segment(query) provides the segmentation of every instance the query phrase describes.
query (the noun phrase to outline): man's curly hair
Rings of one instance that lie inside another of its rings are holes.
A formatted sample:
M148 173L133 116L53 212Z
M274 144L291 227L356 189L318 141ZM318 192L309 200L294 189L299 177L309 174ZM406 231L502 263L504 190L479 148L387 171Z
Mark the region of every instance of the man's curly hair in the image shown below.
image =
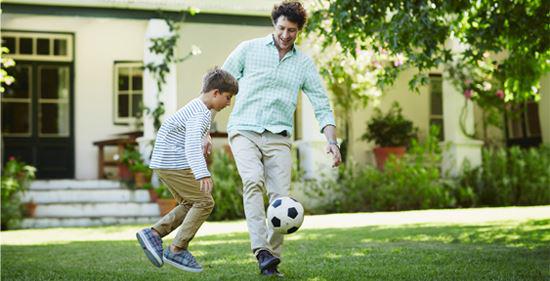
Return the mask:
M272 11L271 16L274 25L277 21L280 16L284 16L290 21L297 24L299 29L301 30L305 24L307 20L307 13L303 6L299 1L285 0L281 4L275 5Z

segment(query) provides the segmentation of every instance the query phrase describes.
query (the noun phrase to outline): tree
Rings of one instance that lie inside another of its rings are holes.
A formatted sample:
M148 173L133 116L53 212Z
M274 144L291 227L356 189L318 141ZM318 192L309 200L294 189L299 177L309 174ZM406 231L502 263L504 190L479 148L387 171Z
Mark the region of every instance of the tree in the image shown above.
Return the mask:
M331 34L330 29L330 21L319 22L318 29L308 29L300 39L300 44L308 47L308 51L319 67L320 72L332 94L331 97L337 114L342 123L342 130L340 134L343 138L341 149L344 162L347 158L350 134L349 129L351 123L353 110L365 107L371 101L377 101L382 94L381 90L377 86L379 82L378 77L383 76L388 69L396 68L403 64L404 57L400 54L391 57L386 50L374 50L365 42L356 42L357 46L353 53L346 53L339 42L329 40L327 34ZM311 10L318 10L322 7L313 3Z
M385 1L361 0L332 0L313 13L307 30L315 30L326 37L325 47L336 42L350 55L355 56L357 47L364 48L367 42L373 50L388 50L391 55L403 54L407 59L404 66L417 68L419 72L409 82L410 89L415 89L428 82L428 71L443 65L459 89L482 105L501 107L496 103L511 102L519 102L541 99L538 92L540 78L550 70L550 46L550 5L549 1L531 0L492 1L488 0L470 1L465 0L449 1L436 1L391 0ZM392 83L403 68L394 68L386 65L387 71L380 73L378 87ZM448 44L450 40L456 40L463 45L463 49L457 52ZM330 29L323 28L328 22Z

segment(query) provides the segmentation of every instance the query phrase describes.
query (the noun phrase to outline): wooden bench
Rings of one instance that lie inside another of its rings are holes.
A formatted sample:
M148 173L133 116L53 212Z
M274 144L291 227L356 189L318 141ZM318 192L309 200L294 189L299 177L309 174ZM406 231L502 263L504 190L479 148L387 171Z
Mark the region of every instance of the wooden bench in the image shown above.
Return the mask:
M136 139L144 134L141 132L131 132L127 133L117 134L119 137L111 139L97 141L92 144L98 147L98 179L103 179L107 178L107 174L105 172L105 167L118 167L119 172L117 176L119 178L123 178L130 175L121 174L125 167L124 163L123 165L120 160L105 160L104 151L105 153L105 147L109 146L113 146L117 147L119 157L123 157L122 156L127 145L136 146L137 144Z

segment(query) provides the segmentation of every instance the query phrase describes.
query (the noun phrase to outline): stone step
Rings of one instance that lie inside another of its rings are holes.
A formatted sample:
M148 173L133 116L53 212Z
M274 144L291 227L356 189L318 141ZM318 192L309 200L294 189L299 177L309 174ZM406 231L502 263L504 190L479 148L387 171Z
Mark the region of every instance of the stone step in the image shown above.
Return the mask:
M121 182L113 180L83 180L63 179L58 180L36 180L32 182L30 186L30 190L41 190L48 189L46 190L57 189L118 189L122 188Z
M34 218L92 218L115 217L158 217L160 214L159 208L157 203L117 202L119 203L69 203L61 204L57 203L45 204L38 204L36 207Z
M60 227L73 227L96 226L116 225L127 224L153 224L160 218L157 216L149 216L147 217L93 217L71 218L27 218L22 221L22 228L37 228Z
M28 202L32 201L37 204L60 203L80 203L119 202L150 202L150 196L147 190L108 189L34 189L26 192L21 200L24 202Z

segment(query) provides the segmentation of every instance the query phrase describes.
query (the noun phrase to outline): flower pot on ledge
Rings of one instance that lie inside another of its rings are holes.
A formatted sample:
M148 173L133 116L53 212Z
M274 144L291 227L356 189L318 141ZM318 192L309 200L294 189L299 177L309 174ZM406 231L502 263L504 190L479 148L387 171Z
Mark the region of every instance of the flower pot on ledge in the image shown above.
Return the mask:
M27 217L31 218L35 216L36 209L37 205L35 202L31 201L30 202L24 203L24 207L25 213L24 212L25 217Z
M160 212L160 216L163 216L170 212L171 210L177 206L177 202L176 200L172 198L168 199L164 199L160 198L156 200L159 207Z
M385 163L389 157L390 155L394 155L399 158L400 157L401 157L405 154L406 150L407 149L403 146L399 146L401 147L376 147L373 151L375 156L377 167L379 170L383 170L384 168Z

